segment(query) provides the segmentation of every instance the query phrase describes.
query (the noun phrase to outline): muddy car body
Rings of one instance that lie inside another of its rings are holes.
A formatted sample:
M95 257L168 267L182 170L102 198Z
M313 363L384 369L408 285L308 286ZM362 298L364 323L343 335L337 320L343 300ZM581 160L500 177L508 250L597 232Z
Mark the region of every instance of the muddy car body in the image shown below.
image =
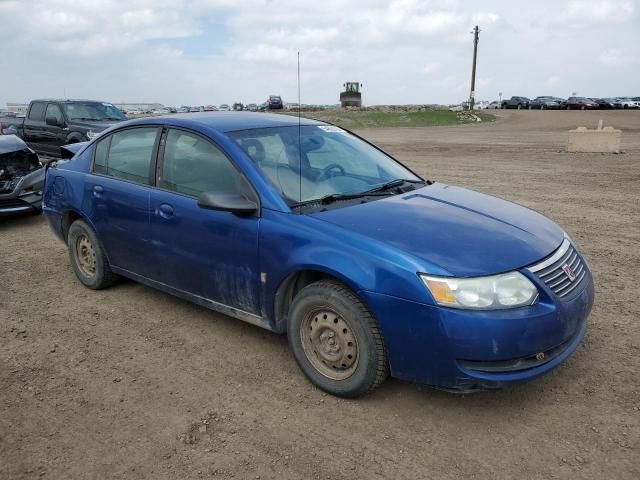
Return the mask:
M71 262L79 281L93 290L110 286L119 274L270 330L287 333L292 351L303 372L319 387L336 395L351 397L364 394L381 384L387 375L458 391L498 388L546 374L570 356L583 339L595 292L589 267L565 232L549 219L527 208L462 188L424 180L378 148L341 128L314 120L247 112L189 114L124 122L83 147L72 160L48 168L43 205L52 229L68 245Z
M41 211L42 189L45 175L36 153L28 147L26 143L15 135L1 135L0 140L0 216Z

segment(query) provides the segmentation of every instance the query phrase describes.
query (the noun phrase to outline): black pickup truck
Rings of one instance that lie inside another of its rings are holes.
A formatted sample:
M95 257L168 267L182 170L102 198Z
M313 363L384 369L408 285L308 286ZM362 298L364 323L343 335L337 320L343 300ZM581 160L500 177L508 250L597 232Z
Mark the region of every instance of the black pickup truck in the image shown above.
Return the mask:
M88 100L67 100L39 99L30 102L26 117L18 117L8 116L0 117L0 134L14 134L21 138L37 153L52 156L60 156L60 147L68 144L82 142L92 139L99 133L116 123L128 119L120 110L110 103Z

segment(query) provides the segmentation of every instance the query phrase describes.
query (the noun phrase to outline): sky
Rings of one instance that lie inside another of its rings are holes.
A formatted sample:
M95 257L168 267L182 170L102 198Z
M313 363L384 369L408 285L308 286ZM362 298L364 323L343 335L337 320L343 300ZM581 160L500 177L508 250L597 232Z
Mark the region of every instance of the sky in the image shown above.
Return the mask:
M362 82L364 104L457 103L468 98L473 46L472 27L477 24L481 29L478 53L476 100L496 100L499 96L576 95L595 97L640 95L640 14L637 0L306 0L0 0L0 107L7 102L25 102L37 97L88 98L113 102L158 102L170 106L262 102L271 94L281 94L285 102L297 102L297 52L300 52L302 104L336 104L345 81Z

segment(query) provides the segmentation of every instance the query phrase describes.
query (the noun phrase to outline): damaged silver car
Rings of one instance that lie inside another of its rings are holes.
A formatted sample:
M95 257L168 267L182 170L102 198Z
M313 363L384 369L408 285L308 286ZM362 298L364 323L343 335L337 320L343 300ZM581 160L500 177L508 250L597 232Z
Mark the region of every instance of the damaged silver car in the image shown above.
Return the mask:
M45 175L45 171L39 160L38 156L25 142L15 135L0 135L0 216L10 215L20 213L37 212L41 211L42 199L42 189Z

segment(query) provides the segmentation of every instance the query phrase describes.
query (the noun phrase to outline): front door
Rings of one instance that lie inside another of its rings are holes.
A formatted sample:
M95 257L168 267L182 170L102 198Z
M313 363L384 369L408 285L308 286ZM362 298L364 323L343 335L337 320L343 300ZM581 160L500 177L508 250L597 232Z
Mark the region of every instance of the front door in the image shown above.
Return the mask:
M156 188L152 191L150 201L150 235L154 250L153 279L185 292L231 307L255 314L260 312L260 281L258 253L259 216L239 216L229 212L201 209L197 204L197 198L202 192L243 193L250 196L255 194L244 177L222 151L206 138L192 132L180 129L168 129L161 142Z
M42 150L53 155L60 155L59 147L64 143L63 139L65 131L65 124L64 117L60 108L56 103L49 103L47 106L45 116L45 121L42 134ZM58 124L56 125L50 125L46 122L48 118L55 118Z

